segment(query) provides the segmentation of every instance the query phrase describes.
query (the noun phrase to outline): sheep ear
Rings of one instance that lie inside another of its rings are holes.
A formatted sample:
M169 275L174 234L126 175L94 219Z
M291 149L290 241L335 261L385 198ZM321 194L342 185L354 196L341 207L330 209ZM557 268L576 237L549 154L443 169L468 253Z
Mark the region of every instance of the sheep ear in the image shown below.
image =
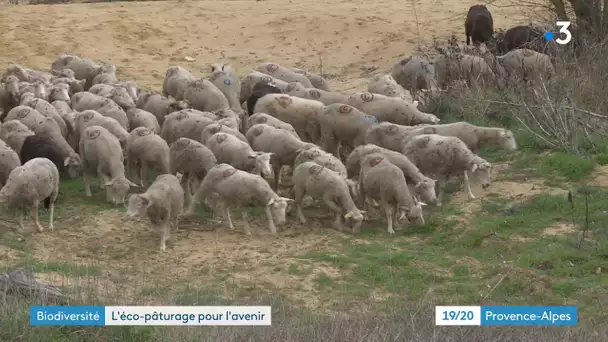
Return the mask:
M360 210L361 215L363 215L367 214L367 212L362 210Z
M353 216L352 211L347 213L343 216L347 219L350 218Z
M427 206L427 204L423 202L419 201L418 204L421 206Z
M507 136L507 132L506 130L502 130L500 133L501 138L502 137L506 137Z
M472 169L471 167L471 172L475 172L478 168L478 165L477 164L473 164Z
M141 200L143 205L147 207L148 208L150 207L152 203L149 198L144 195L139 195L139 197Z
M69 157L65 159L64 161L64 165L66 168L69 164Z
M104 183L104 186L111 186L115 183L113 182L115 181L111 180L108 182Z
M275 201L275 199L270 199L270 200L267 205L268 206L272 205Z
M288 203L290 203L295 202L295 200L290 198L282 197L280 198L284 200Z
M414 107L418 108L419 104L419 101L416 100L414 101L413 102Z
M128 183L131 187L138 187L140 186L134 183L129 180Z

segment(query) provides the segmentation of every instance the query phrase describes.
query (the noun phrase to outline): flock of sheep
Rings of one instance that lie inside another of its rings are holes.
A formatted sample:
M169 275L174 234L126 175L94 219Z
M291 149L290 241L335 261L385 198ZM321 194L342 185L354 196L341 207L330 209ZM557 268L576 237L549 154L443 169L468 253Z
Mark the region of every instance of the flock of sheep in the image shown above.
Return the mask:
M180 216L193 214L198 204L205 203L216 214L222 214L230 229L235 229L229 211L237 208L242 215L244 232L251 235L246 206L256 205L265 209L270 232L277 234L276 225L285 224L288 204L294 202L298 221L306 223L302 208L305 195L321 201L335 214L335 228L358 232L368 210L379 205L386 215L388 233L408 222L424 223L423 207L429 202L441 206L446 181L451 177L463 175L468 197L474 199L468 177L473 174L485 190L490 185L492 165L476 154L482 146L493 144L512 151L518 148L512 132L498 127L482 127L463 122L444 124L433 114L422 111L425 99L443 90L446 79L440 65L472 85L483 86L478 81L488 75L498 81L496 66L500 66L513 83L522 75L548 71L544 63L510 63L510 55L526 59L533 55L545 61L541 53L526 49L515 49L495 59L473 31L474 48L459 54L456 64L443 63L449 56L430 61L410 57L396 62L390 73L372 76L366 91L344 94L332 91L321 75L268 62L260 64L242 79L229 63L212 63L210 76L200 78L178 65L167 69L161 93L141 91L135 82L117 79L115 66L72 55L59 55L47 72L12 64L3 75L0 90L0 187L0 205L9 205L21 211L20 225L23 230L23 211L29 208L38 231L44 231L38 219L38 206L43 200L49 211L49 229L53 230L54 205L59 192L60 174L70 177L82 176L86 196L91 196L89 177L95 176L110 203L126 205L129 216L148 217L153 226L161 232L160 249L165 251L171 228L177 229ZM291 186L286 197L279 195L282 170L291 169ZM143 187L146 192L128 195L131 187ZM148 184L149 171L158 174L152 184Z

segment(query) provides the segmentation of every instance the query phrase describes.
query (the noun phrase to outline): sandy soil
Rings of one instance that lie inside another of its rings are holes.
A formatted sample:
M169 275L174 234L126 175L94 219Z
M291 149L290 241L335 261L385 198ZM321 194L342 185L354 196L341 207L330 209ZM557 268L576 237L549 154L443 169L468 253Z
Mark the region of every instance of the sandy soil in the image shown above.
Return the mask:
M345 92L365 89L370 71L389 69L399 56L412 54L418 41L429 42L433 37L446 38L453 34L464 40L463 25L467 8L479 1L441 0L418 2L414 7L410 1L285 1L270 0L264 1L187 1L21 6L0 5L0 69L14 62L30 67L47 70L57 54L66 53L116 63L120 77L134 79L146 88L160 90L166 67L179 64L197 73L207 73L209 64L224 56L244 75L259 62L270 61L333 74L330 84L334 89ZM91 282L115 302L124 304L125 300L116 296L116 288L126 298L136 298L143 285L170 285L185 282L200 286L221 274L230 274L234 283L262 283L270 290L275 287L291 290L294 297L313 307L322 305L310 281L319 269L330 275L336 270L315 263L315 271L300 277L286 272L295 254L310 250L330 251L341 243L343 235L334 231L322 231L318 223L306 227L294 226L277 238L268 235L264 220L255 223L262 235L247 237L224 230L180 232L174 234L167 254L158 253L158 238L151 234L144 223L132 224L121 213L109 211L90 216L63 215L57 218L56 232L24 236L28 244L35 247L35 257L43 262L60 260L80 264L93 264L103 269L103 275ZM517 8L492 8L496 28L525 22ZM533 184L507 182L495 184L493 191L506 192L517 198L536 191ZM3 245L0 249L0 260L15 260L23 255ZM465 194L459 193L452 200L468 206ZM485 193L477 186L473 191L481 196ZM56 281L74 285L75 279ZM195 58L194 62L185 62L186 55ZM42 276L48 278L61 276L53 273Z

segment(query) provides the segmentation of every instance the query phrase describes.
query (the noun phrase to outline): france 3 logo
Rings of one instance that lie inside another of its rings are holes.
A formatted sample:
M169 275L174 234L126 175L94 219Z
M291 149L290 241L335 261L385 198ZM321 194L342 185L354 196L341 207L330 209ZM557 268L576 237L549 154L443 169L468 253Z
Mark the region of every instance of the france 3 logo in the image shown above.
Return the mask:
M545 32L544 37L547 41L555 40L556 43L562 45L568 44L572 39L572 34L568 28L570 27L571 23L570 21L557 21L555 25L559 28L558 35L555 35L554 32Z

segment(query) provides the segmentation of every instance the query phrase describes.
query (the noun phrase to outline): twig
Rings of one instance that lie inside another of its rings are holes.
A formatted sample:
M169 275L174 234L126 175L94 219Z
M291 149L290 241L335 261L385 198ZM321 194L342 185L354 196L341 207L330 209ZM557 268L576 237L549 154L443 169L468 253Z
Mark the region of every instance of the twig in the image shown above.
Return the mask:
M608 116L603 115L599 114L586 110L573 107L569 106L560 106L559 108L567 109L579 112L590 115L596 117L608 120ZM517 103L511 102L491 100L486 100L472 99L473 101L490 103L499 104L511 105L513 106L522 107L529 106L526 104ZM531 108L543 108L543 106L540 106L532 105Z

